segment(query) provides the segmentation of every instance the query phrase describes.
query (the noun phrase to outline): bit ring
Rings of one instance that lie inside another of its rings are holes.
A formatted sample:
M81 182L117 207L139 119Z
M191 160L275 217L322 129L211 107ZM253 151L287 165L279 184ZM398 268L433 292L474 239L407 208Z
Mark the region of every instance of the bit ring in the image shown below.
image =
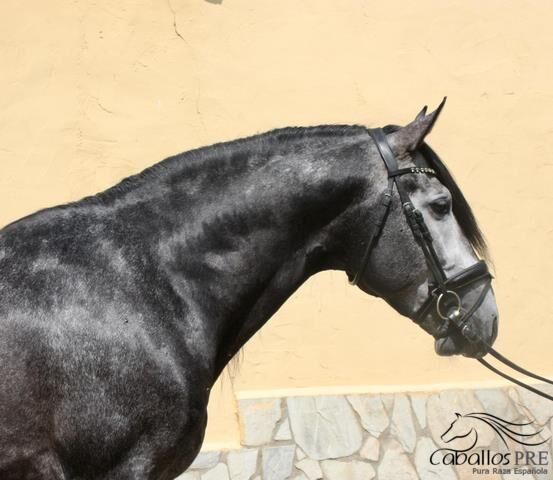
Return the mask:
M450 289L445 292L440 293L437 299L436 304L436 310L439 317L445 320L449 320L453 316L457 317L460 316L461 310L461 300L458 294ZM448 296L452 297L456 303L454 310L451 314L447 315L442 313L441 309L443 300Z

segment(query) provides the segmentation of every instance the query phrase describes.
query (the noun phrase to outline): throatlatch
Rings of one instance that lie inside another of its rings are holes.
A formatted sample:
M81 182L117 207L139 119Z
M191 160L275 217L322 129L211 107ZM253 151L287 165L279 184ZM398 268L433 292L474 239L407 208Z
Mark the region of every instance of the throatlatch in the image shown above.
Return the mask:
M390 210L394 184L400 197L404 214L415 239L423 252L430 270L432 279L430 283L429 296L414 316L413 321L419 325L434 307L443 322L436 334L443 335L453 325L468 342L485 348L486 353L491 355L504 364L518 372L549 384L553 385L553 381L522 368L499 353L479 336L469 321L481 305L491 288L492 276L485 261L481 260L453 276L448 278L439 260L433 245L433 239L421 212L415 208L408 194L397 180L401 175L416 174L437 175L432 168L415 166L399 169L397 161L382 129L369 129L368 131L375 144L388 171L388 184L386 189L381 195L375 223L369 234L366 248L357 271L349 283L356 285L365 271L372 251L377 242ZM553 401L553 396L537 389L499 370L482 358L477 358L479 362L491 371L516 384L536 394ZM463 289L482 281L484 285L476 301L467 311L463 311L461 298Z

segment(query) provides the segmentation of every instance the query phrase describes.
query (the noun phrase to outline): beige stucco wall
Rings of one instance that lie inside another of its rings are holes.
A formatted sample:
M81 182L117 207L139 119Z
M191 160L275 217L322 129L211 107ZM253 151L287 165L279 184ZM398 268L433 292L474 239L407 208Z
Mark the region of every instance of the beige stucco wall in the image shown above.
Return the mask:
M70 0L27 1L3 0L0 6L0 225L38 209L94 193L172 153L281 126L329 123L359 123L369 125L408 122L426 102L435 105L447 94L449 102L429 141L453 170L472 204L491 244L497 275L495 285L501 315L499 347L531 368L553 375L551 356L553 259L551 255L553 199L553 31L550 27L553 5L544 1L443 1L279 0L224 0L220 3L201 0ZM380 301L365 296L348 285L342 273L326 273L311 279L246 347L238 374L213 390L207 444L237 444L235 397L267 395L268 391L302 388L307 391L428 389L485 383L493 378L474 362L463 358L437 359L430 338Z

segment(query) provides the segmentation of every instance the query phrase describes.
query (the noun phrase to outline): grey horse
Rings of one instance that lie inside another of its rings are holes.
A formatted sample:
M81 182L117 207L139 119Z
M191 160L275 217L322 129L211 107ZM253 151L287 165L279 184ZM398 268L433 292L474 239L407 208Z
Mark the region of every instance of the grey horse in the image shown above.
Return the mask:
M206 409L212 385L232 357L304 281L317 272L330 269L345 271L351 277L365 248L379 196L386 184L387 171L365 127L333 125L303 128L286 128L173 156L99 194L75 202L41 210L0 230L0 479L170 480L186 469L200 450L207 421ZM462 193L436 155L428 157L429 148L424 141L439 113L423 114L403 128L387 129L387 138L402 167L421 159L438 171L437 177L405 175L401 180L432 232L436 251L446 272L454 273L473 263L486 250L482 234ZM428 294L429 267L406 222L397 193L392 197L392 208L358 287L371 294L376 292L401 314L410 317ZM497 333L497 311L492 290L470 320L475 331L491 345ZM435 340L438 354L477 356L482 354L453 331ZM432 335L441 319L431 312L421 325ZM379 324L367 324L367 332Z

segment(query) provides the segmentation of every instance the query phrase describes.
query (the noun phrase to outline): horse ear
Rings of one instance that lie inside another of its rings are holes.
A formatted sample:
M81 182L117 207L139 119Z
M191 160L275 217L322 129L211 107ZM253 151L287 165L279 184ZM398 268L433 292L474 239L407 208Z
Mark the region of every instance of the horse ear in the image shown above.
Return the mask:
M456 412L455 414L457 419L461 417L461 414L460 414Z
M427 108L426 104L422 109L417 115L415 119L416 120L420 120L424 118L426 114L428 106Z
M389 135L389 142L394 152L398 155L416 150L422 143L427 135L429 134L437 120L446 101L446 96L435 111L426 116L426 105L412 122Z

